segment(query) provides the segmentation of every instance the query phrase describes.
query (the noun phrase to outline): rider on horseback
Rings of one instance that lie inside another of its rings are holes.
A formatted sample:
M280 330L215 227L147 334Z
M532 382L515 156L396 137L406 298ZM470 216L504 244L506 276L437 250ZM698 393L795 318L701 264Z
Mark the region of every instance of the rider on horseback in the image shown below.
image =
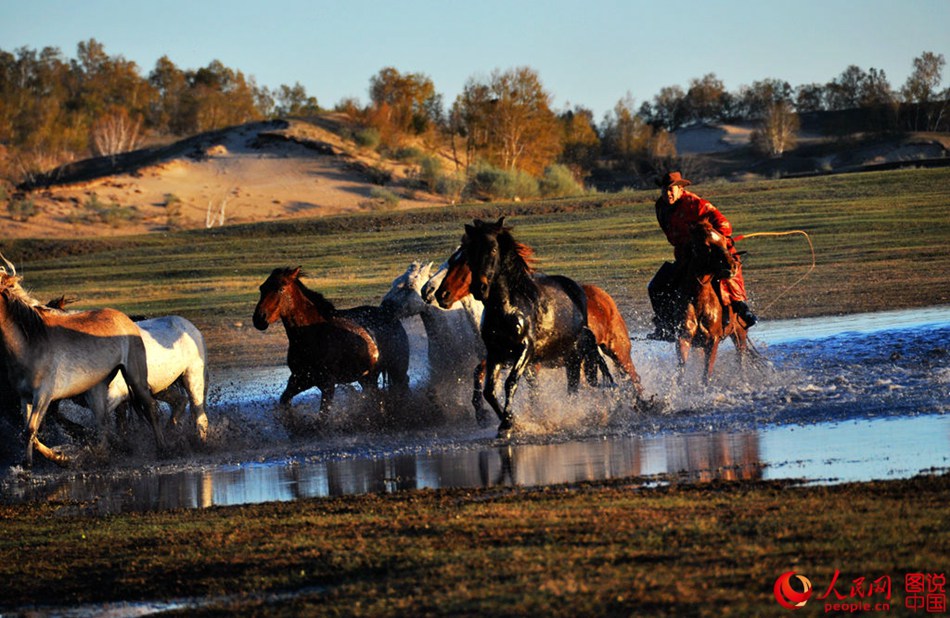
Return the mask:
M667 238L674 248L674 263L665 262L648 285L648 291L655 314L653 321L657 329L647 337L654 340L674 341L673 326L670 315L676 304L676 289L679 277L685 271L685 264L689 257L688 250L690 235L690 225L705 219L720 233L727 237L732 235L732 225L720 211L708 201L683 188L692 183L681 176L681 172L675 171L666 174L657 184L661 187L661 194L655 204L657 219ZM729 304L749 329L758 321L746 303L747 299L741 267L733 278L721 280L719 288L720 298L725 306ZM728 321L730 313L723 311L724 321Z

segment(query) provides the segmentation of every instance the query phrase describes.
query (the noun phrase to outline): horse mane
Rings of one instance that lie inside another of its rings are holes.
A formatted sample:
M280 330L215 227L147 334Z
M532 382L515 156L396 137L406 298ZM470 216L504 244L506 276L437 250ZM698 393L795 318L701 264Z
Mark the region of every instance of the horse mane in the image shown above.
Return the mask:
M5 276L5 284L0 292L5 299L13 321L20 327L27 340L34 341L46 335L45 323L37 308L41 303L30 296L19 284L21 278L16 276Z
M309 288L298 278L301 276L307 276L307 273L300 271L294 281L294 283L307 300L314 304L318 311L322 314L333 314L336 310L334 304L319 292ZM281 274L290 275L297 269L292 268L288 268Z
M532 298L536 298L537 292L537 287L531 276L535 273L534 263L536 259L532 248L515 240L511 233L511 228L505 227L497 235L500 248L507 257L502 263L507 275L513 291L518 291Z
M534 265L537 261L534 250L529 246L515 240L511 233L512 228L506 226L501 229L497 236L500 244L511 256L514 264L524 271L528 275L534 274L536 269Z

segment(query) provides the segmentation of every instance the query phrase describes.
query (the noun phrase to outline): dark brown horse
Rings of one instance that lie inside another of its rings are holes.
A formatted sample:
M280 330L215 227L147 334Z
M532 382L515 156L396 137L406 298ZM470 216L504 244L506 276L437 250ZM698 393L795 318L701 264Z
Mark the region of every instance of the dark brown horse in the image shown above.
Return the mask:
M636 390L638 396L642 396L642 386L631 356L632 345L626 324L613 298L605 291L597 286L589 284L581 284L587 300L587 312L588 326L593 333L598 346L605 355L612 359ZM447 261L445 270L438 280L438 288L429 291L441 307L447 308L470 294L471 271L465 258L464 247L460 247ZM588 363L585 358L585 371L591 383L592 371L601 368L609 382L612 377L598 356L594 363ZM480 402L476 402L476 408L480 408ZM475 381L482 383L478 376Z
M31 466L33 447L45 457L59 464L69 461L64 455L44 445L38 438L39 430L50 406L56 400L83 395L94 412L103 441L107 436L107 386L117 374L121 373L129 388L133 405L151 424L159 450L164 452L165 442L158 423L157 405L148 387L145 349L139 329L128 316L111 308L69 313L44 308L22 289L12 264L4 260L6 267L0 269L0 342L3 346L9 385L28 407L25 464Z
M721 279L727 279L735 274L739 265L739 258L730 251L727 238L718 232L707 221L702 221L691 227L690 256L684 272L679 279L673 313L679 365L681 376L688 359L690 348L695 347L702 349L705 357L704 378L706 382L710 381L717 356L719 343L726 337L731 337L741 362L748 351L747 331L740 318L736 316L727 302L725 306L716 291Z
M484 303L481 333L487 351L484 396L500 420L499 437L508 437L512 428L511 405L519 380L529 365L538 364L566 367L569 392L574 392L578 389L583 359L599 353L592 333L587 325L587 299L581 286L567 277L537 274L531 265L532 250L513 238L502 217L492 224L477 220L471 225L466 225L466 260L472 275L469 289L473 296ZM505 401L502 407L495 394L495 386L504 365L512 365L505 382Z
M360 307L340 311L321 294L309 289L300 281L301 272L299 268L276 268L260 287L260 299L254 311L253 321L256 328L263 330L278 319L282 320L289 340L287 363L292 373L279 402L286 406L298 394L315 386L321 390L320 413L326 412L332 402L337 384L359 382L364 388L376 389L380 376L391 385L403 387L408 386L408 366L409 350L408 337L399 321L387 316L379 307Z

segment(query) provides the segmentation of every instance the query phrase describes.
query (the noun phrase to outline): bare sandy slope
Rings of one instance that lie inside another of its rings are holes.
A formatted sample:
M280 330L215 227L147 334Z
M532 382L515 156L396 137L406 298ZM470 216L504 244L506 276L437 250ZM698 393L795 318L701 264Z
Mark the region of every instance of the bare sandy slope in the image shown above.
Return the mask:
M407 180L413 172L411 166L385 161L373 152L361 151L332 132L310 123L291 120L290 125L275 129L265 124L246 125L217 136L190 152L174 156L131 172L80 183L59 186L31 193L38 213L25 222L14 221L4 212L0 220L5 237L84 237L134 234L167 230L171 221L183 229L219 225L223 214L225 225L258 221L318 216L375 208L405 208L444 203L442 199L424 192L407 189ZM94 194L100 204L117 204L135 214L130 219L111 225L91 217L87 205ZM388 172L393 180L381 186L372 182L373 169ZM384 189L398 196L398 205L388 204L372 193ZM169 200L180 202L180 214L170 218Z
M23 223L0 211L0 232L7 238L42 237L88 237L128 235L221 225L320 216L366 209L400 209L447 203L445 199L413 188L414 165L390 161L339 136L347 129L345 118L332 114L307 121L295 120L251 124L181 142L181 147L167 147L162 157L124 173L32 192L28 197L36 205L36 214ZM806 164L826 170L890 162L946 157L950 142L944 135L921 135L914 139L833 153ZM753 125L703 125L676 131L677 152L684 155L711 156L748 147ZM118 208L127 215L110 222L91 213L88 205L94 199L108 208ZM452 173L457 165L448 152L441 154L443 172ZM800 143L828 139L815 135L800 135ZM399 200L397 205L378 196L383 189ZM181 204L169 209L168 202ZM389 177L379 185L381 176Z

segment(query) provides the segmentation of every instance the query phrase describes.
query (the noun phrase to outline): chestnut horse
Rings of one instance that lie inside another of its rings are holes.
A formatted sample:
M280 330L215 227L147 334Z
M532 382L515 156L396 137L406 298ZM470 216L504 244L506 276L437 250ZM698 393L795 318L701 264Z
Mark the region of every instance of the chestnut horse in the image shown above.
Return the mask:
M683 375L691 346L702 349L705 357L704 370L704 379L706 383L710 381L717 356L719 343L726 337L731 337L737 351L741 363L749 349L746 327L728 304L724 305L716 291L720 280L734 276L739 266L739 258L730 251L727 238L715 230L709 222L701 221L691 227L690 255L683 274L678 281L676 306L673 310L680 376Z
M606 291L592 284L581 284L587 299L587 312L588 326L593 333L597 344L601 351L613 361L627 377L639 397L643 392L639 376L635 368L631 355L632 344L626 324L614 300ZM434 275L423 289L423 297L434 298L444 309L470 295L471 272L465 259L464 247L460 247L447 261L444 267ZM588 364L585 359L585 371L589 382L596 383L596 368L600 367L608 381L612 381L612 376L602 362ZM474 402L477 410L480 408L480 392L479 399ZM480 375L476 375L476 381L480 384Z
M409 340L399 320L388 316L379 307L360 307L340 311L321 294L309 289L300 281L301 268L276 268L260 287L260 298L252 317L256 328L264 330L279 318L283 322L289 341L287 362L292 374L280 399L281 405L287 405L298 394L315 386L321 390L320 412L325 413L332 402L337 384L358 382L366 389L376 389L380 376L392 386L408 387Z
M107 395L109 382L120 372L128 385L133 405L151 424L159 451L165 451L165 442L158 421L157 405L148 387L146 353L140 330L128 316L111 308L70 313L44 308L23 290L13 265L4 258L5 267L0 268L0 338L4 351L10 385L26 406L27 435L25 465L31 467L33 447L45 457L61 465L68 463L68 457L42 444L37 435L50 406L54 401L83 395L93 411L103 440L107 437Z
M569 392L575 392L579 385L582 362L594 354L599 355L593 335L587 325L587 301L581 286L567 277L536 274L531 264L532 250L513 238L502 217L491 224L476 219L472 225L466 225L466 260L471 271L470 293L484 304L481 334L487 350L484 396L500 420L499 437L508 437L512 428L511 405L519 380L529 366L536 363L566 367ZM512 366L505 381L505 401L502 407L495 394L495 387L503 366L508 364Z

